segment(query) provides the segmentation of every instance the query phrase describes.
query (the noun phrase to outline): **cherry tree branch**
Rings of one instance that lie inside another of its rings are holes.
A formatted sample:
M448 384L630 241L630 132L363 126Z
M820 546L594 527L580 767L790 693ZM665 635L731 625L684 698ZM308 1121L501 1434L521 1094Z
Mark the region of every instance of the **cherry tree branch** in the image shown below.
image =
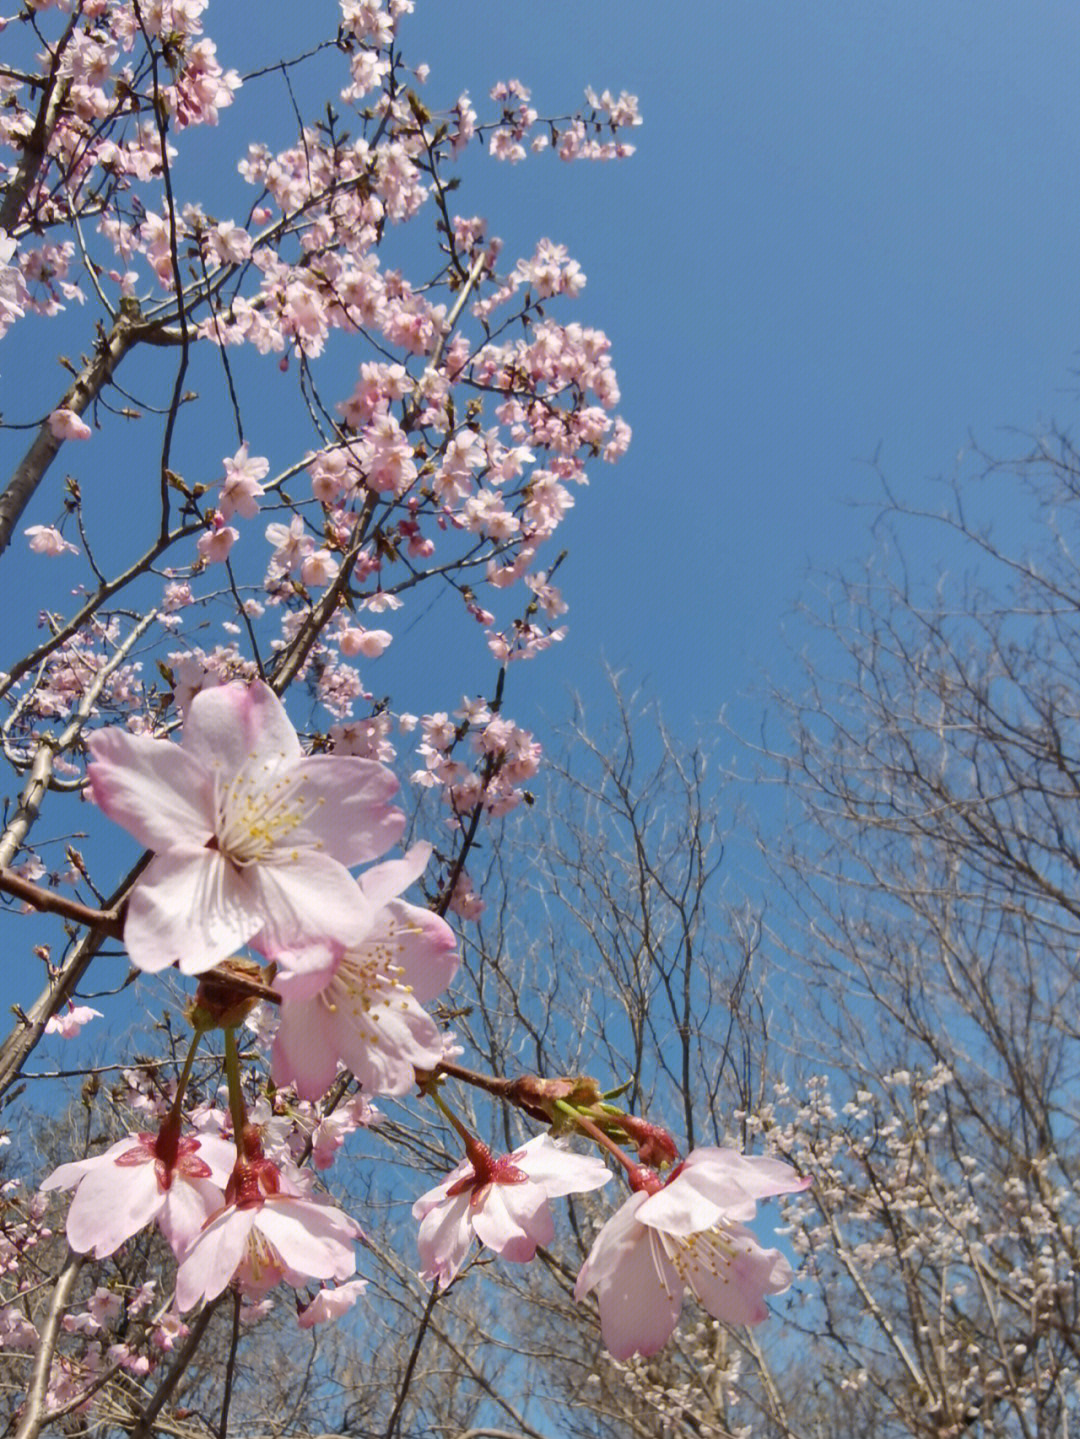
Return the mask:
M188 1367L219 1304L227 1290L223 1294L206 1304L191 1326L190 1330L158 1388L129 1430L129 1439L148 1439L154 1425L154 1421L162 1408L172 1395Z
M6 187L0 210L0 229L10 234L15 233L25 205L46 158L50 142L63 115L71 84L68 78L61 79L58 74L61 56L77 26L80 13L76 9L52 53L50 74L45 82L35 122L22 147L22 155L16 175Z
M73 995L108 934L105 929L95 927L87 931L51 976L48 983L32 1006L19 1014L18 1022L0 1047L0 1098L20 1075L22 1065L41 1039L48 1021ZM135 882L153 857L147 851L122 880L106 907L105 913L115 912Z
M122 915L117 911L105 911L91 908L53 891L41 888L8 869L0 867L0 890L24 901L40 912L56 914L75 922L117 937L122 935Z
M125 356L139 340L145 340L152 334L162 343L161 327L146 325L138 315L129 311L121 314L108 332L99 334L94 358L85 364L56 407L70 410L80 416L98 397ZM0 554L9 545L16 525L64 442L55 435L45 419L0 497Z
M57 1279L49 1312L39 1331L39 1341L31 1380L23 1407L22 1417L14 1439L35 1439L48 1417L44 1409L49 1377L63 1313L66 1308L85 1257L69 1251L67 1260Z
M41 737L30 766L30 776L21 794L15 814L0 837L0 870L10 864L38 816L44 796L50 785L55 757L74 743L89 718L108 679L128 656L135 645L157 619L158 612L155 608L142 617L85 688L75 713L58 738L48 735Z

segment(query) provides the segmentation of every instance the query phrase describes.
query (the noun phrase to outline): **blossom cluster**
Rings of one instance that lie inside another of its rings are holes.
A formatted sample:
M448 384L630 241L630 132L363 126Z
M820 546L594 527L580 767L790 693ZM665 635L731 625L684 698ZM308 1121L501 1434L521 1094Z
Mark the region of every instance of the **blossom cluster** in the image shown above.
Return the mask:
M248 1112L239 1087L232 1027L251 1007L229 989L240 973L234 951L245 944L269 962L281 1014L272 1038L271 1072L277 1087L292 1087L300 1104L320 1099L347 1069L367 1096L403 1095L447 1061L448 1039L422 1006L447 986L457 965L455 937L441 917L400 897L427 867L430 847L415 844L403 857L370 864L357 882L348 867L377 859L400 834L404 816L390 804L396 782L378 762L348 755L305 755L278 698L262 683L234 681L193 695L179 744L113 726L90 736L89 787L96 804L155 852L126 904L123 940L135 965L152 973L171 965L204 978L192 1014L196 1032L214 1022L226 1026L230 1115L205 1111L195 1131L182 1126L183 1084L166 1104L158 1129L130 1135L94 1157L61 1164L41 1190L74 1190L65 1228L72 1250L104 1258L153 1222L176 1254L175 1312L215 1300L230 1284L256 1306L278 1282L348 1286L324 1291L315 1317L333 1317L355 1300L356 1222L323 1198L266 1121ZM632 1196L601 1230L577 1281L578 1298L596 1290L605 1341L615 1358L656 1352L676 1326L685 1286L718 1318L751 1325L766 1317L763 1296L789 1287L792 1270L779 1251L762 1249L747 1226L759 1197L802 1189L807 1182L785 1163L698 1148L664 1180L655 1169L631 1166ZM466 1133L466 1159L414 1205L423 1277L445 1288L461 1273L474 1239L512 1263L525 1263L555 1236L550 1200L599 1188L612 1177L602 1158L579 1155L545 1134L500 1157ZM373 1119L370 1109L362 1117L345 1110L336 1126L320 1119L310 1140L318 1168L328 1164L348 1130ZM675 1148L663 1130L622 1117L643 1158L667 1164ZM496 720L480 708L468 716L484 736Z

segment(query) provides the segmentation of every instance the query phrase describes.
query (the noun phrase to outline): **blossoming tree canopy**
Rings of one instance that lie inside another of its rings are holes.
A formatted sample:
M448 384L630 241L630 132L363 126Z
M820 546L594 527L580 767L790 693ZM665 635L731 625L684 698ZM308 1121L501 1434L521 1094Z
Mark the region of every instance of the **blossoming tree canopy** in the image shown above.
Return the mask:
M183 1377L216 1304L231 1296L235 1334L267 1313L272 1289L294 1286L300 1326L334 1322L365 1293L356 1271L360 1224L319 1187L357 1130L387 1149L380 1169L419 1224L419 1273L435 1295L469 1281L470 1253L521 1265L565 1236L551 1205L572 1195L593 1214L614 1163L638 1191L601 1231L577 1287L596 1294L612 1353L649 1352L674 1328L684 1280L714 1315L755 1324L792 1273L742 1227L761 1195L795 1192L804 1182L776 1162L696 1149L667 1181L679 1151L662 1125L621 1110L590 1076L521 1076L464 1064L452 1017L489 1016L471 929L485 905L467 862L496 844L492 822L530 800L543 748L509 713L512 665L541 655L566 635L553 541L593 462L616 462L630 442L606 336L562 312L582 296L584 272L555 239L507 261L485 218L455 209L459 156L472 145L509 164L551 148L564 160L622 159L639 116L633 96L588 91L583 109L543 119L520 80L494 84L487 119L457 90L444 105L421 98L429 67L407 64L398 28L412 0L344 0L329 33L241 79L204 32L209 0L28 0L3 26L26 53L3 69L0 333L14 347L33 315L75 335L62 377L29 363L20 417L3 419L19 452L0 500L0 555L32 569L42 623L0 672L4 754L16 782L0 839L0 888L26 908L64 921L63 952L34 943L47 983L0 1049L0 1096L15 1082L38 1042L71 1042L90 1020L105 1018L125 1101L40 1183L6 1272L25 1308L0 1334L37 1355L21 1400L20 1439L32 1439L50 1417L137 1402L100 1365L159 1385L127 1427L149 1424ZM254 126L270 75L289 85L324 65L332 101L281 150L254 138L238 158L239 191L212 212L191 186L190 133L252 97ZM122 1048L98 958L119 937L143 985L170 968L198 980L184 1007L191 1044L136 1063ZM408 665L418 713L395 700L404 632L426 616L416 590L449 595L469 642L444 648L455 670L449 694L438 666ZM82 794L147 851L126 878L105 879L111 857L97 827L57 865L52 852ZM63 1228L72 1253L47 1284L23 1265L57 1193L71 1193ZM628 1329L612 1310L647 1281L645 1254L663 1295L648 1331ZM111 446L139 446L140 496L119 525ZM152 1227L164 1237L173 1265L149 1317L158 1278L128 1283ZM501 1149L482 1139L470 1092L513 1114ZM246 401L269 356L289 425ZM82 1269L105 1281L67 1326ZM404 1153L445 1176L419 1197ZM65 1336L109 1332L112 1348L79 1348ZM52 465L67 445L77 471L58 479ZM102 1086L93 1069L83 1096L91 1113ZM125 1317L109 1301L110 1283L124 1289Z

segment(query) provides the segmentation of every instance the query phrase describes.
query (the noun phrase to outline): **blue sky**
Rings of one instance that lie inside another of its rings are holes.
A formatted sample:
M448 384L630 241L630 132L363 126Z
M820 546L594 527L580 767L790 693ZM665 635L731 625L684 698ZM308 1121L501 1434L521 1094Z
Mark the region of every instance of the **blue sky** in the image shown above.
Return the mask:
M1080 20L1074 4L932 3L675 3L660 10L635 0L537 5L421 0L400 33L408 56L432 65L426 98L435 107L514 75L530 86L540 113L566 114L580 103L585 84L637 93L644 117L634 158L622 164L565 166L548 154L509 168L475 152L466 163L459 208L487 215L511 262L544 235L569 247L590 278L581 301L559 313L608 331L635 441L618 467L598 466L560 540L571 548L560 579L571 605L568 642L512 674L507 708L540 736L569 711L568 690L603 704L602 659L646 683L677 730L711 726L726 705L738 727L752 726L763 675L795 683L787 649L808 639L791 615L809 572L856 564L869 549L874 453L897 494L921 504L972 437L1006 454L1019 442L1007 431L1072 420L1080 304L1074 217L1080 98L1075 79ZM192 147L198 161L181 172L181 195L238 218L247 196L233 169L248 140L288 143L295 127L282 84L267 78ZM215 0L206 17L224 63L251 69L330 31L337 6L262 0L258 29L243 26L245 8ZM417 627L424 662L378 678L401 707L437 708L494 682L479 630L470 656L439 667L423 620ZM244 383L252 449L284 461L297 449L277 397L296 387L269 363ZM62 341L38 323L28 352L0 347L6 415L41 409L14 378L53 364L58 344L87 345L84 319L78 340ZM118 496L125 476L154 467L135 426L112 451L91 445L63 462ZM235 443L224 411L219 426L181 426L177 445L186 465L217 467ZM60 472L28 520L51 522L58 508ZM13 567L19 598L43 562ZM954 561L949 550L919 553L927 572ZM340 391L356 371L349 357Z
M407 45L432 63L431 95L451 81L482 94L493 79L520 75L541 108L575 104L585 83L638 93L645 120L632 161L597 169L535 162L478 176L496 229L525 247L537 232L568 244L590 277L579 311L610 333L634 445L616 470L601 469L574 517L565 576L572 628L568 644L537 666L537 684L595 689L598 655L648 681L674 724L709 723L724 705L748 720L755 707L740 701L766 671L783 684L789 666L781 626L797 647L804 637L786 620L809 571L857 563L870 547L868 503L880 494L868 461L875 453L894 491L916 503L934 502L932 480L952 473L972 437L997 454L1018 446L1008 430L1071 422L1080 311L1074 178L1080 146L1080 95L1074 82L1080 22L1075 5L798 3L679 3L666 8L602 0L586 6L421 5L404 32ZM917 557L930 570L955 558L947 549Z

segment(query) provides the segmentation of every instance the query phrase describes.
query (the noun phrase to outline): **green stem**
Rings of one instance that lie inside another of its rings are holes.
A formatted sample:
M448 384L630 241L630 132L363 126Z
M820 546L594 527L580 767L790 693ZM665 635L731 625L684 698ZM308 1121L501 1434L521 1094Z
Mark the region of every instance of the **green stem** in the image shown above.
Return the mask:
M476 1138L453 1112L438 1093L432 1090L428 1092L430 1097L462 1139L468 1151L468 1145L476 1143Z
M569 1117L573 1122L596 1142L611 1153L614 1158L627 1170L628 1174L637 1174L642 1167L635 1161L631 1160L624 1150L590 1119L562 1100L555 1100L554 1105L562 1113Z
M224 1030L225 1052L225 1065L229 1096L229 1104L234 1133L234 1138L239 1155L244 1156L243 1137L247 1117L242 1088L239 1055L236 1041L235 1028L228 1028Z
M178 1082L177 1092L168 1116L168 1120L179 1125L183 1100L199 1044L202 1037L202 1031L197 1030L194 1035Z

